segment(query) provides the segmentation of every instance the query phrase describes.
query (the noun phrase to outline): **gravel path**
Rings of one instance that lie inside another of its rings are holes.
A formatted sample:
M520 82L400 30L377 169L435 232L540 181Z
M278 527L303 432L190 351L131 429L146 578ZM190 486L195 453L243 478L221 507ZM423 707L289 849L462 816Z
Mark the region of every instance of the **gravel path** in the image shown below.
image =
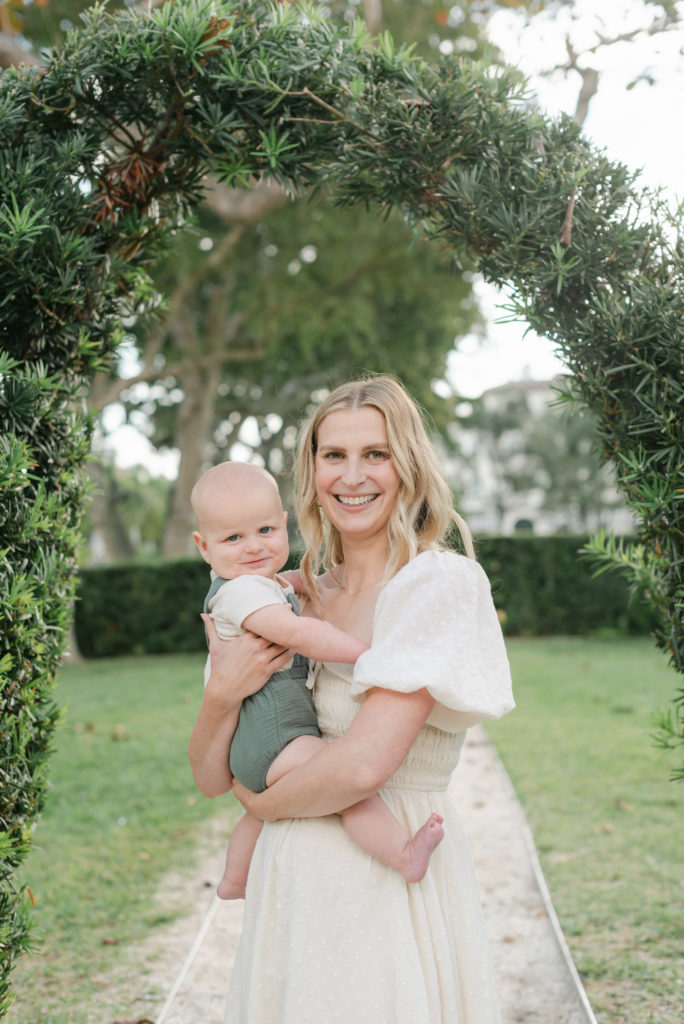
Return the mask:
M497 974L504 1024L596 1024L556 921L524 816L506 773L483 730L470 730L452 789L468 835L481 888L491 948ZM240 934L243 903L222 903L212 895L223 866L223 840L216 834L206 840L212 851L191 875L168 878L163 888L166 899L179 897L194 909L167 929L155 933L142 947L132 952L136 973L128 976L128 999L133 999L137 1021L150 1018L158 1024L221 1024L228 977ZM179 977L185 965L187 969L181 982Z

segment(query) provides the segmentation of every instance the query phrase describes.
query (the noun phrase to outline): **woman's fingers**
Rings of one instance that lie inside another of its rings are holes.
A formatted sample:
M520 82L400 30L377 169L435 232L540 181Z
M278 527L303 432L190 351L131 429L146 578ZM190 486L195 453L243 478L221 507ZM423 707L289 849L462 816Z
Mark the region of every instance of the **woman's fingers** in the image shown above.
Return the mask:
M213 617L209 614L203 613L201 616L207 635L208 644L211 651L212 643L214 647L219 640L218 635Z
M233 784L232 791L240 803L246 808L246 802L248 802L252 791L247 790L237 779L233 777Z
M236 641L240 644L240 654L248 661L252 660L255 664L269 676L279 669L291 656L290 652L285 648L253 633L247 632Z
M289 649L268 640L251 632L247 631L234 642L239 649L238 653L242 661L253 663L261 672L265 672L267 678L282 667L294 654Z
M275 644L269 644L266 650L266 654L271 673L278 671L294 656L295 652L288 648Z
M219 637L212 617L203 613L202 618L207 630L211 663L211 678L214 685L227 688L240 700L260 689L271 675L283 667L292 656L292 652L253 633L247 632L234 639L224 640Z
M244 787L237 779L233 779L233 790L234 794L238 800L243 806L245 810L257 817L261 816L258 809L261 803L260 795Z

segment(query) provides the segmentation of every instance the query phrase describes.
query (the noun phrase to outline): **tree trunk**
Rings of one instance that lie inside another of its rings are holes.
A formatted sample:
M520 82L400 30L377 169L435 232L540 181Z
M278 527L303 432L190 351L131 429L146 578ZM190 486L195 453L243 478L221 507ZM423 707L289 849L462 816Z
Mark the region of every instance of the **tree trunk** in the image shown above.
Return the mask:
M180 451L180 459L177 479L172 493L168 518L166 522L162 547L163 557L183 557L193 551L192 533L194 524L190 502L190 494L208 455L208 446L211 440L217 389L220 377L220 367L216 362L209 365L196 365L186 370L179 382L185 396L179 410L175 441Z
M90 474L95 484L90 509L91 539L96 536L104 548L104 558L95 553L92 561L110 563L135 558L135 550L118 510L116 489L106 469L99 462L91 462L90 467Z
M65 649L63 657L63 664L77 664L83 662L84 660L79 650L75 632L74 620L73 619L74 612L72 608L72 617L70 625L68 645Z

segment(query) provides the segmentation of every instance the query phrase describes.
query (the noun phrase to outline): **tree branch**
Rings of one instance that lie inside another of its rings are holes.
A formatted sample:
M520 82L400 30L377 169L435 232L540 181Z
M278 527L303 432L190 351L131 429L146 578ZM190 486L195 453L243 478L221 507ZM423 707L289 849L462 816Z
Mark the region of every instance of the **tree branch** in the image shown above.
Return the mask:
M382 0L363 0L364 16L365 21L368 32L371 36L375 36L379 33L382 26L383 13L382 6Z
M226 223L249 225L256 223L270 212L284 205L290 199L282 186L271 179L256 181L250 189L235 188L219 182L214 177L206 177L205 182L205 205Z
M667 11L661 16L654 17L649 25L637 28L610 36L597 32L597 41L593 45L585 47L580 54L575 50L569 36L565 40L568 62L550 67L544 74L549 75L556 71L576 71L580 76L582 84L578 96L574 117L577 124L583 126L588 115L589 105L599 88L600 74L595 68L579 66L579 58L590 54L595 55L600 49L622 42L631 42L643 35L654 36L681 25L681 18L676 11Z

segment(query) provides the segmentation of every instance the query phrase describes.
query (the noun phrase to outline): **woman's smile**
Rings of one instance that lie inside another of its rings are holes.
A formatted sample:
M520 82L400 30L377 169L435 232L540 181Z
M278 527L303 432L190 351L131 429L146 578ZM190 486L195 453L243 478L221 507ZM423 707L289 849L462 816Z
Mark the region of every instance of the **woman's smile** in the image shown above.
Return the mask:
M345 506L361 506L366 505L375 500L378 496L377 494L365 495L360 496L342 495L334 495L338 501Z

